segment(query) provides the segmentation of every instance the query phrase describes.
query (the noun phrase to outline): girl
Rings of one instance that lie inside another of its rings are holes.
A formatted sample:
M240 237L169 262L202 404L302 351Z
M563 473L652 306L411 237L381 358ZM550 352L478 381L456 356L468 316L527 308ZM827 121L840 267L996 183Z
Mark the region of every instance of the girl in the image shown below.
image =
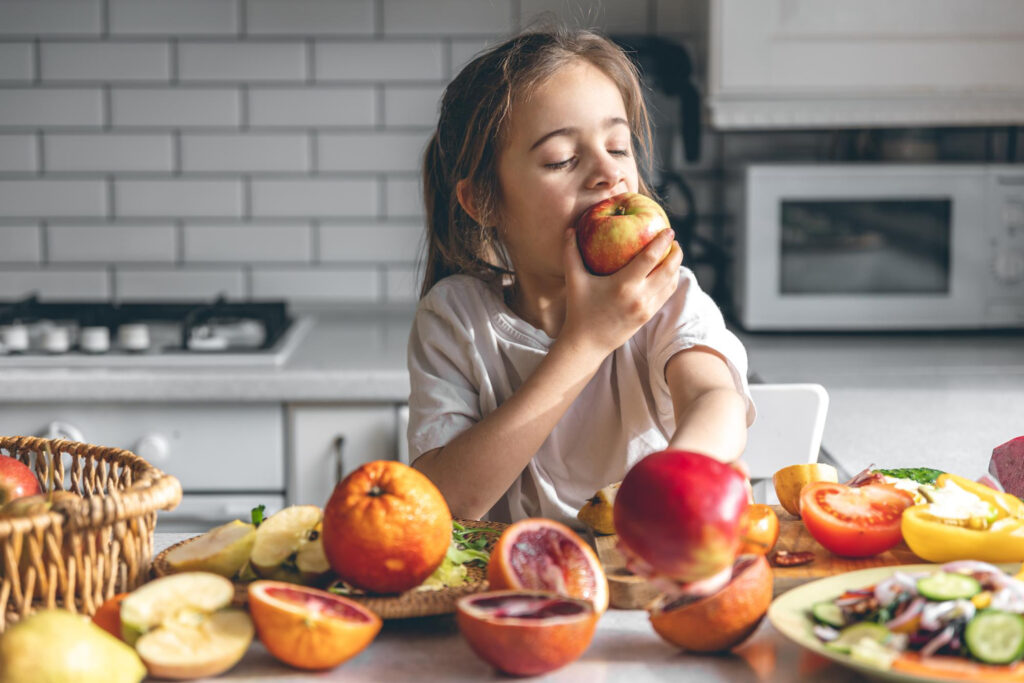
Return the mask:
M746 388L746 354L739 340L725 328L720 312L682 264L682 252L667 229L623 269L605 278L591 275L582 264L572 226L592 204L625 191L651 193L638 171L637 152L645 160L651 146L648 119L635 66L612 42L592 32L543 31L521 35L478 56L446 87L437 130L428 144L423 169L428 243L426 271L407 353L411 379L409 439L412 463L438 486L456 517L511 521L532 516L549 517L579 528L575 513L598 488L622 479L629 467L648 454L668 447L698 451L731 463L741 456L753 410Z

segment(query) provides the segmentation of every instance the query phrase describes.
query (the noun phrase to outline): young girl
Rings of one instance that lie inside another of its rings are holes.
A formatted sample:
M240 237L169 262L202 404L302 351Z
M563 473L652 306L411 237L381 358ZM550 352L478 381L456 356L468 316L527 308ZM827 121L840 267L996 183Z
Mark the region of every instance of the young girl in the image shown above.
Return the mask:
M753 412L746 385L746 353L738 339L725 328L721 314L682 263L682 252L667 229L625 267L610 276L592 276L582 263L572 230L578 217L595 202L628 191L651 194L638 170L637 157L646 158L651 143L648 119L635 66L612 42L590 31L525 33L476 57L445 89L438 127L427 148L423 170L429 257L407 353L411 379L409 439L412 463L438 486L456 517L512 521L531 516L549 517L579 528L575 513L596 490L623 478L628 469L647 454L670 447L698 451L730 463L741 455Z

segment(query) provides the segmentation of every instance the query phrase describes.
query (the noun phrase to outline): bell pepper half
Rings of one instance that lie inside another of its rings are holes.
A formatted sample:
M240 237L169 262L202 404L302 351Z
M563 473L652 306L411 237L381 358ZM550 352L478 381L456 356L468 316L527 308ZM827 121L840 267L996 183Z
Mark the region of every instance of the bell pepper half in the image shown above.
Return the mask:
M956 475L946 473L936 479L935 488L941 489L951 483L989 504L992 515L985 522L985 528L974 528L934 514L931 502L904 509L901 521L901 530L904 540L911 551L922 559L936 563L967 559L996 563L1024 561L1024 501L1018 498Z

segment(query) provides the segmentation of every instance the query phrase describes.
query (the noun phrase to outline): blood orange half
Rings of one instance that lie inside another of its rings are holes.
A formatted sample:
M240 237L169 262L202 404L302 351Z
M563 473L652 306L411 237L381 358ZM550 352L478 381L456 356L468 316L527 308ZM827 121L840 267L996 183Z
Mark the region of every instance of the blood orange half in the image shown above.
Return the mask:
M252 583L248 589L249 609L260 639L271 654L286 664L303 669L315 670L332 668L357 655L370 644L380 630L383 623L377 615L355 602L322 590L284 582L263 580Z
M528 518L512 524L504 531L492 551L488 567L488 579L491 589L526 589L552 591L565 596L590 600L599 614L607 610L609 599L607 579L597 556L587 543L568 527L558 522L542 518Z
M581 656L592 640L599 616L592 603L587 600L570 598L547 591L508 590L473 594L459 599L456 604L456 621L460 630L475 653L500 671L517 676L537 675L565 666Z

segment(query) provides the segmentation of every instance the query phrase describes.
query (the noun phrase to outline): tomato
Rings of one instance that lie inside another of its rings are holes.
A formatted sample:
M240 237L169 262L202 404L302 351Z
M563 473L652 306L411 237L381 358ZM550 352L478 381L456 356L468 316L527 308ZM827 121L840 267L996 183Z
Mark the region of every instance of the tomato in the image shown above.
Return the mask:
M764 555L774 546L779 536L780 528L778 517L770 506L762 504L750 504L742 516L740 522L740 530L741 546L738 554L757 554Z
M909 493L884 484L869 484L855 488L832 482L815 482L803 487L800 498L800 511L806 528L819 543L834 554L847 557L867 557L889 550L901 541L901 517L904 509L914 504L913 497Z

